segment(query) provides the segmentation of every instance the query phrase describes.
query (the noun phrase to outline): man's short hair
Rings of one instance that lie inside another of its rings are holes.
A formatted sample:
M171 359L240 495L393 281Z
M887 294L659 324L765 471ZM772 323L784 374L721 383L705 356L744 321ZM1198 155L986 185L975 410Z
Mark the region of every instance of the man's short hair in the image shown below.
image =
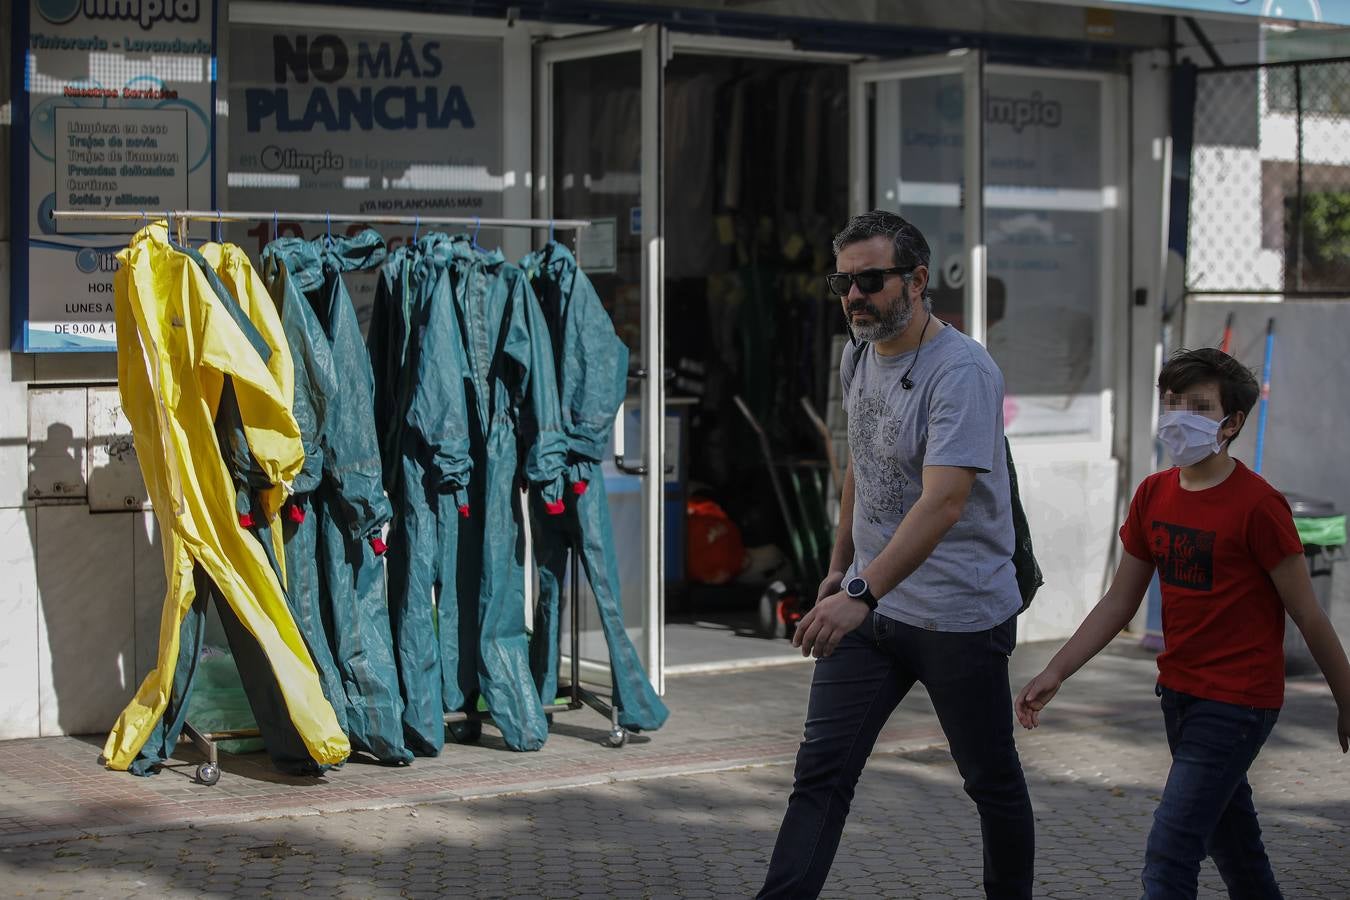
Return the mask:
M894 266L910 269L920 266L929 267L931 252L928 243L919 229L896 213L878 209L854 216L833 239L833 251L836 258L844 247L879 236L887 237L893 242Z
M1179 394L1203 384L1217 384L1224 416L1230 416L1238 412L1247 417L1260 396L1260 387L1254 374L1229 354L1214 348L1203 348L1193 350L1179 349L1162 368L1158 381L1159 395L1169 392Z

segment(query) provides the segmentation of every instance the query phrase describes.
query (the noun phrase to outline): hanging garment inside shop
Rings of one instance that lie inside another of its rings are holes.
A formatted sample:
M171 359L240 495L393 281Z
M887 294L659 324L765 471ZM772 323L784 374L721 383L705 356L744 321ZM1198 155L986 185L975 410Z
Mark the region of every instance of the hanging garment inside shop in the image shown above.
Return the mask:
M345 759L351 749L324 694L309 653L288 608L268 530L303 459L298 428L269 362L281 346L280 326L257 309L262 332L232 299L203 257L170 245L167 226L158 223L141 230L118 256L122 264L115 277L119 380L123 408L132 425L139 461L164 539L167 589L157 664L112 728L103 754L109 768L148 773L171 752L183 725L199 650L192 649L187 665L180 666L180 651L202 642L206 596L214 592L254 711L274 762L287 771L314 772ZM243 488L263 526L251 534L237 513ZM275 688L272 702L256 685L269 679ZM301 750L291 752L285 730L292 731Z
M405 704L403 716L405 740L415 754L434 756L441 751L446 733L444 714L466 705L458 669L461 635L472 640L476 629L460 627L456 569L459 521L469 515L468 488L471 467L463 343L451 288L452 241L444 235L434 234L392 252L381 270L368 342L376 383L375 419L386 426L382 446L386 490L399 513L392 522L387 560L390 616ZM466 659L477 659L472 648Z
M541 251L526 258L520 266L530 277L542 309L555 361L560 410L567 443L567 507L561 516L540 496L531 496L532 539L540 580L531 645L532 666L542 702L551 704L556 694L559 657L559 626L563 581L569 552L578 553L597 603L610 659L615 706L619 709L619 723L632 730L653 730L664 724L669 712L655 692L624 625L619 576L601 461L607 450L616 415L627 391L628 353L592 285L566 247L552 241Z
M310 438L321 460L321 478L308 495L295 495L287 509L290 565L295 568L297 589L319 588L318 604L312 594L294 601L308 623L317 605L342 685L347 733L354 747L387 764L405 764L413 758L403 738L403 707L386 597L382 529L393 513L384 492L374 412L374 376L343 274L373 269L385 259L385 243L377 232L367 229L352 238L286 239L274 240L263 252L276 303L296 320L291 329L305 332L291 346L299 371L316 374L307 391L316 432ZM314 358L315 349L326 350L325 357ZM312 315L296 307L304 303Z
M423 251L444 258L449 271L450 298L459 329L460 359L466 385L466 418L472 471L462 515L448 528L449 516L437 513L439 549L436 555L440 575L454 572L453 604L443 578L437 615L441 654L442 700L445 711L476 710L480 694L508 746L517 750L538 750L547 738L547 721L532 677L524 618L524 535L517 485L532 485L555 514L560 514L567 441L561 430L552 356L538 304L521 269L507 263L499 251L485 252L467 238L432 236ZM425 389L421 383L403 388L401 379L417 377L406 365L398 374L399 386L382 388L382 396L399 396ZM416 445L410 436L395 436L384 441L405 455ZM411 595L393 600L394 609L427 602L424 582L421 597ZM413 490L404 494L406 504L430 504ZM407 424L402 419L386 423L404 433ZM378 371L389 372L390 358L376 363ZM383 313L400 306L390 301Z

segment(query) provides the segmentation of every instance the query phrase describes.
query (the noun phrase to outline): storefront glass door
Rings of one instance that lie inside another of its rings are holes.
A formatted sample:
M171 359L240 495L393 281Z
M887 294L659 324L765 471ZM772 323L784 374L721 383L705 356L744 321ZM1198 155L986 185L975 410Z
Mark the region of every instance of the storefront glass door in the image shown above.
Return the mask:
M536 210L541 218L585 218L595 223L580 235L577 247L581 265L593 282L630 354L630 392L616 429L616 450L604 464L619 572L624 622L658 691L663 688L663 473L665 469L663 360L659 326L663 280L658 140L661 109L661 29L653 27L542 42L536 50ZM600 683L609 681L608 655L585 576L581 578L581 643L583 678Z
M983 343L986 335L986 306L983 169L983 54L965 49L945 56L854 66L851 86L852 212L878 208L899 212L926 234L932 253L929 277L935 313Z

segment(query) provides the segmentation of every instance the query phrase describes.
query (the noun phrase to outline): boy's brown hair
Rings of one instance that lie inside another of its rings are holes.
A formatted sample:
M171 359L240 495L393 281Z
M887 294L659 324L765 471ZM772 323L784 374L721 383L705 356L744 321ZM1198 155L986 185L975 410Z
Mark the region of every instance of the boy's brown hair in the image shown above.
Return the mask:
M1240 412L1244 415L1243 425L1260 396L1260 387L1253 373L1230 355L1214 348L1203 348L1192 350L1182 349L1175 353L1161 370L1158 381L1159 395L1169 392L1180 394L1199 385L1210 383L1217 384L1224 416L1228 417ZM1242 431L1240 427L1233 439Z

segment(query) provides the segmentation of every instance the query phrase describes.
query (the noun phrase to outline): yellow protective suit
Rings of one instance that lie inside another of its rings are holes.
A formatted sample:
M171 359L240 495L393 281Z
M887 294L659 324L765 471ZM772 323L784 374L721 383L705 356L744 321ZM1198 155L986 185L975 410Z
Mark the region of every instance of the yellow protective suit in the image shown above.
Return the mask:
M160 222L141 230L118 256L122 264L115 278L119 386L124 410L131 424L140 464L163 537L168 588L161 621L158 663L114 725L103 750L109 769L126 770L164 714L170 698L179 651L180 623L195 599L194 569L199 565L265 653L285 701L288 714L312 758L321 766L340 763L351 749L323 692L312 660L289 611L281 585L259 542L241 527L235 513L235 488L223 460L213 424L226 377L232 381L250 452L279 491L264 504L273 516L304 459L298 428L275 377L214 294L197 263L169 246L166 226Z

